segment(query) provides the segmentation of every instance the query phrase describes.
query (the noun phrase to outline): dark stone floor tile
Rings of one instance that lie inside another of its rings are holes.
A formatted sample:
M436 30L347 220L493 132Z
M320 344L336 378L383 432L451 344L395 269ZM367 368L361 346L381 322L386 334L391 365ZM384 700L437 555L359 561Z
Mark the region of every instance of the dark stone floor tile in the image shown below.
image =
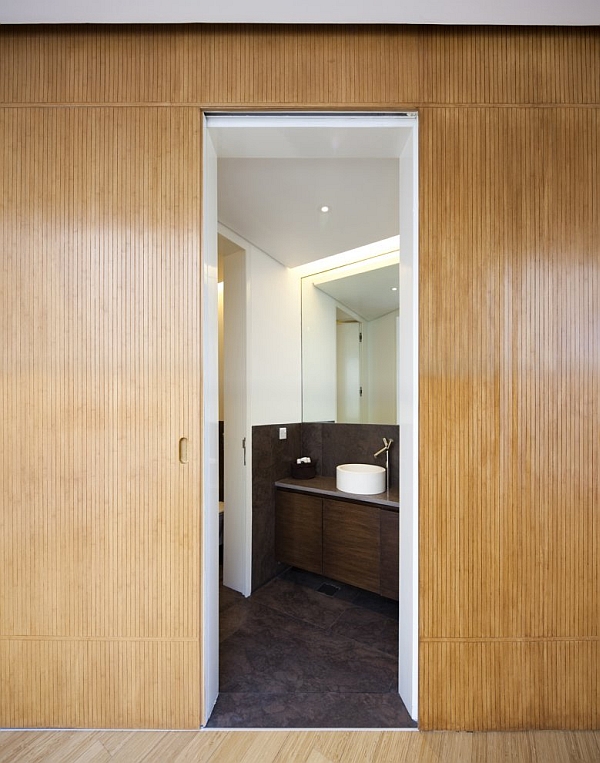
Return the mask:
M287 570L280 575L279 578L286 581L315 590L321 585L324 579L323 576L318 574L292 567Z
M291 568L247 598L221 585L220 602L220 696L208 725L213 728L398 728L414 726L397 693L398 607L396 602L319 575ZM331 583L338 589L332 598L316 590L324 583Z
M324 693L298 692L287 694L257 694L250 692L220 693L207 727L213 728L410 728L416 725L409 716L398 694L358 693Z
M397 658L399 649L398 636L398 622L376 612L357 607L351 607L344 612L332 627L331 631L358 642L370 648L383 652Z
M324 582L337 586L340 590L334 594L333 598L342 601L353 604L362 590L348 584L339 582L329 578L323 578Z
M316 590L324 583L329 583L339 588L339 591L334 594L331 598L353 603L359 594L365 592L358 588L321 575L296 568L290 568L279 576L280 579L308 588Z
M281 573L278 578L316 591L324 583L329 583L339 588L332 598L348 602L378 612L394 619L398 619L398 602L381 596L375 593L367 591L322 575L291 567Z
M222 612L229 607L242 601L246 598L240 593L222 585L221 584L219 592L219 606L220 612Z
M231 605L225 609L221 611L219 621L219 641L223 642L237 632L246 621L251 614L252 608L248 600L242 597L241 601Z
M329 629L351 605L334 597L330 597L309 588L292 583L279 578L272 581L257 591L252 598L258 603L276 610L286 615L302 620L322 629Z
M396 621L398 621L398 602L364 590L359 590L357 595L351 602L356 606L376 612Z
M254 691L272 693L286 693L294 691L347 692L391 692L397 681L397 660L391 656L366 647L340 635L328 633L305 622L290 619L270 609L255 605L251 613L235 632L222 642L220 678L221 690L225 692Z

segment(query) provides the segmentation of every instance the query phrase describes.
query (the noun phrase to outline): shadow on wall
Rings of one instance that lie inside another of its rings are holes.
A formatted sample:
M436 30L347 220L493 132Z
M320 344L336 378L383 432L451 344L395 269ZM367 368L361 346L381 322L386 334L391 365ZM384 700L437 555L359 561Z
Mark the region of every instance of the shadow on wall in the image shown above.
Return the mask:
M263 585L286 567L276 562L274 552L275 526L275 481L290 476L291 462L301 456L310 456L316 463L317 475L334 477L337 464L352 462L367 463L383 463L374 458L374 453L381 448L384 437L393 438L394 444L390 451L390 487L398 486L399 468L399 427L395 425L367 424L305 423L256 426L252 428L252 592ZM279 426L284 426L287 431L287 439L279 440Z

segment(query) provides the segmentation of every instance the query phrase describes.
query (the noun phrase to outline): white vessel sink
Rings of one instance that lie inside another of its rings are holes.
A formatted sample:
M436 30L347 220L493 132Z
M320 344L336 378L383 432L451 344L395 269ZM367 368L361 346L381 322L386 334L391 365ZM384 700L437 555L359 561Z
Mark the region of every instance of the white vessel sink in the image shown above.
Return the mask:
M336 467L336 486L339 491L350 493L364 495L378 494L386 491L386 471L384 467L370 464L343 464Z

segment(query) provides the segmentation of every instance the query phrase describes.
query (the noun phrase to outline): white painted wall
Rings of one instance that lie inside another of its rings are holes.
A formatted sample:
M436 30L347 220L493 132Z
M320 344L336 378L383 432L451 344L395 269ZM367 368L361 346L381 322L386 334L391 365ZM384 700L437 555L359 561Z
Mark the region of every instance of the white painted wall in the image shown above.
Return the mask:
M302 350L303 406L302 417L304 421L335 421L337 417L336 329L336 302L328 295L314 286L307 279L302 288Z
M251 592L252 518L252 427L257 425L299 422L301 417L301 375L300 280L290 270L224 226L218 225L218 232L239 248L223 258L224 283L223 336L224 373L223 414L225 425L224 448L224 490L225 494L223 580L226 586L249 596Z
M257 248L252 247L248 250L249 318L249 348L247 356L249 364L249 377L251 388L251 422L253 426L276 423L292 423L301 421L301 296L299 279L287 268Z
M278 423L295 423L301 420L301 401L302 389L301 366L301 285L298 276L270 256L225 227L219 225L219 232L246 252L246 322L247 349L246 354L248 388L247 393L250 426Z
M401 257L399 268L399 305L398 322L405 321L410 330L400 330L397 337L398 343L398 355L402 360L402 364L407 363L409 365L401 365L402 371L398 373L398 422L411 422L413 399L414 401L414 381L412 377L414 366L412 359L410 361L412 345L412 330L414 329L415 319L411 314L415 301L412 292L413 266Z
M251 589L251 472L247 457L251 441L247 392L248 369L247 364L247 257L245 252L241 249L224 257L223 263L224 283L224 450L224 534L223 581L226 586L249 596Z
M397 324L398 312L394 311L378 319L368 322L364 327L365 336L364 340L367 358L367 383L365 387L367 398L367 421L374 424L397 424L397 378L398 374L397 351Z
M219 420L224 421L224 389L223 385L224 379L224 349L223 342L224 338L223 323L223 284L220 282L218 290L218 367L219 389Z

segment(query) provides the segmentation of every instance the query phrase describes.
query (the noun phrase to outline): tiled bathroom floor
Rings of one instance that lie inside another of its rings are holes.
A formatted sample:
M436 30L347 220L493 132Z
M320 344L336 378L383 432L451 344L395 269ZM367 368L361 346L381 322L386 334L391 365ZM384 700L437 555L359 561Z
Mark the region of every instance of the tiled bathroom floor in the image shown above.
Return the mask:
M247 599L222 585L220 593L220 695L208 724L209 728L394 728L415 726L397 693L397 652L398 646L397 603L352 587L292 568L270 582ZM333 597L317 591L324 581L340 587Z

